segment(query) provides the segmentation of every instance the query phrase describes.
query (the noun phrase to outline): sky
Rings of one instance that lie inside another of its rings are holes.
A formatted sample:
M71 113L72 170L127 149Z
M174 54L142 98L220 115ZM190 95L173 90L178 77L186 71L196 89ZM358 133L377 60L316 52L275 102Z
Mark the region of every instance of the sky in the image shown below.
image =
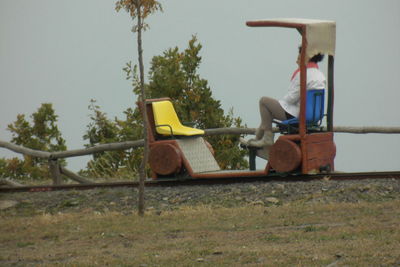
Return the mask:
M300 43L300 35L294 29L250 28L245 25L245 21L270 18L305 18L333 20L337 22L335 69L335 92L334 125L339 126L400 126L399 106L400 34L400 0L354 0L350 1L304 0L269 1L265 0L240 1L236 0L169 0L161 2L164 12L155 14L147 20L151 28L144 33L143 39L145 67L148 71L150 59L171 47L185 49L192 35L196 35L202 45L200 75L209 82L214 98L220 100L225 112L232 108L235 116L239 116L248 127L259 126L258 100L262 95L280 99L287 91L290 77L296 67L297 48ZM11 134L6 130L7 125L15 121L18 114L30 115L38 109L42 103L52 103L58 118L58 125L69 149L79 149L84 147L83 135L90 120L88 106L94 98L109 118L123 118L123 111L130 107L134 107L136 99L122 69L129 60L137 64L137 49L135 35L131 32L132 20L125 11L115 12L115 1L103 0L34 0L0 0L0 140L11 141ZM335 163L336 170L350 172L400 170L400 135L376 134L361 135L338 133L335 137L337 152ZM90 157L68 158L68 166L73 170L80 170ZM18 155L0 147L0 157L13 157Z

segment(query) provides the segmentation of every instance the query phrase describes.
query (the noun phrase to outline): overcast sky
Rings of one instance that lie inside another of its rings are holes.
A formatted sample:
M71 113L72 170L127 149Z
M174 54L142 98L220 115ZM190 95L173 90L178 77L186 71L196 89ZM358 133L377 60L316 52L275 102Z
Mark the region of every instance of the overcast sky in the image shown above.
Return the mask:
M399 98L400 42L400 0L347 0L327 1L323 0L283 1L253 0L249 1L229 0L170 0L161 2L165 12L156 14L147 21L151 27L144 35L145 66L148 70L150 58L161 53L166 49L177 46L183 50L192 35L196 34L203 47L201 54L203 59L200 69L201 77L208 80L215 98L220 100L225 110L233 106L235 116L240 116L249 127L256 127L259 123L257 100L263 95L279 98L283 96L288 88L290 76L296 67L297 46L300 42L300 35L293 29L251 28L244 26L247 20L296 17L335 20L337 24L337 44L335 64L335 100L334 123L338 126L400 126ZM82 137L89 122L88 107L90 99L95 99L110 118L117 116L122 118L122 112L129 107L134 107L136 99L122 69L127 61L137 62L135 38L131 31L132 21L125 11L114 12L115 1L103 0L34 0L0 0L0 140L10 141L11 135L6 129L8 124L14 122L18 113L29 115L36 111L42 103L52 103L59 118L58 124L69 149L83 148L84 142ZM388 135L370 134L366 135L336 134L335 141L337 146L336 169L343 171L380 171L400 169L400 135ZM86 157L68 160L69 166L76 170L85 165ZM0 148L0 157L9 157L18 155Z

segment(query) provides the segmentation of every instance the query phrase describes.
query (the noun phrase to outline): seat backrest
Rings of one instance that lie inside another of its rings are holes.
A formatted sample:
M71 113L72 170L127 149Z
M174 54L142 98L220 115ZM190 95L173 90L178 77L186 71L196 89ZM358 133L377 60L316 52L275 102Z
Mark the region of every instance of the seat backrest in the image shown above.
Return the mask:
M158 134L165 135L182 135L187 136L200 135L204 134L204 131L199 129L188 127L182 125L179 119L171 101L167 100L152 102L152 107L154 116L154 120L156 129L155 129Z
M324 108L325 90L323 89L310 89L312 90L307 90L307 100L306 115L306 119L307 123L311 123L312 124L317 123L323 118L324 114Z
M158 125L169 125L173 128L177 126L177 125L181 125L181 123L177 115L172 103L166 100L164 101L153 102L152 105L154 116L155 124ZM163 129L162 127L158 127L157 126L156 131L161 134L163 133ZM169 131L169 129L166 130Z

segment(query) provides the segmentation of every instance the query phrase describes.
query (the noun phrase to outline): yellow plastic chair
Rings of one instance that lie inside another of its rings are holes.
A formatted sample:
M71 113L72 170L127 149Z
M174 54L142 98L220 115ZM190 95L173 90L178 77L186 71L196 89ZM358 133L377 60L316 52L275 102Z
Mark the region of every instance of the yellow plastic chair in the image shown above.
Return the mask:
M189 127L182 125L171 102L166 100L162 101L153 102L152 106L154 117L156 132L159 134L169 136L173 136L178 135L185 136L204 135L204 130Z

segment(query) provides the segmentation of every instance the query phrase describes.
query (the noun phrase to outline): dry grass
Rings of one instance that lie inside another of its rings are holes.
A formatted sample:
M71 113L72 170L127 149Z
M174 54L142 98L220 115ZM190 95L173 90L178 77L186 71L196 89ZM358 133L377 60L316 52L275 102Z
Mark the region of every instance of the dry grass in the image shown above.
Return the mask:
M0 265L87 266L236 266L325 266L335 262L340 266L400 266L400 252L399 248L400 234L399 224L400 214L400 200L386 202L350 204L346 203L324 204L314 204L294 203L285 206L267 207L254 205L231 208L218 208L206 206L186 207L159 214L149 211L144 218L112 212L101 214L88 210L84 212L52 215L46 214L29 217L1 217L0 226Z

